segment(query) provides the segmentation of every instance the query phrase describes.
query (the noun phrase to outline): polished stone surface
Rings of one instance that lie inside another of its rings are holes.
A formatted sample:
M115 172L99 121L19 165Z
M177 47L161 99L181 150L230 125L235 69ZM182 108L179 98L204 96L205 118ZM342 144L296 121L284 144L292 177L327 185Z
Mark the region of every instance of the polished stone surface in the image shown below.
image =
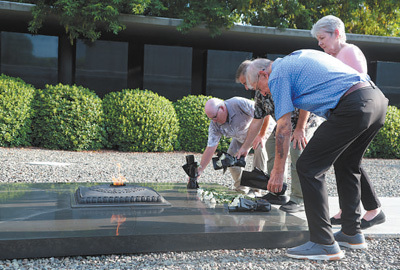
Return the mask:
M308 232L305 220L279 210L274 206L270 212L257 212L229 213L222 204L212 208L197 198L197 193L186 189L186 183L136 184L153 188L167 200L170 205L161 206L141 205L98 207L73 207L73 195L79 186L92 186L98 184L84 183L73 183L69 184L55 183L32 184L31 183L0 184L0 259L61 256L112 254L127 253L200 250L215 249L268 248L292 247L308 241ZM227 188L217 185L206 185L202 187L225 190Z

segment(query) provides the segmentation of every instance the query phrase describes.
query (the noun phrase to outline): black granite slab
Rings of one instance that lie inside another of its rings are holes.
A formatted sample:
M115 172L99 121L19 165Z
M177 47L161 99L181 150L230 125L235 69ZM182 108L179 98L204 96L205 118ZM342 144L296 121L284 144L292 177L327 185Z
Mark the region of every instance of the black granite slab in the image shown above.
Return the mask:
M309 240L306 221L281 211L274 207L271 212L259 212L229 213L221 204L212 209L199 200L195 192L186 190L186 183L136 184L151 187L164 197L169 204L162 206L139 206L78 207L73 207L73 195L79 186L87 186L98 185L91 183L75 183L71 184L53 183L33 184L17 183L15 184L0 184L0 259L112 254L119 254L149 252L180 251L220 249L261 248L276 248L296 246ZM218 185L203 185L203 187L218 189L227 189Z

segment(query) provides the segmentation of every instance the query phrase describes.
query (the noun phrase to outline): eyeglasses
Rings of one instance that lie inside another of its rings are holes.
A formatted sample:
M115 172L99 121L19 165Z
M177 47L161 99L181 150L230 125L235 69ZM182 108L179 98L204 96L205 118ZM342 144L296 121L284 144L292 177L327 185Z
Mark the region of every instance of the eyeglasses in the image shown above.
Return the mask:
M218 107L218 109L215 116L209 119L213 120L217 120L218 114L219 111L221 107Z

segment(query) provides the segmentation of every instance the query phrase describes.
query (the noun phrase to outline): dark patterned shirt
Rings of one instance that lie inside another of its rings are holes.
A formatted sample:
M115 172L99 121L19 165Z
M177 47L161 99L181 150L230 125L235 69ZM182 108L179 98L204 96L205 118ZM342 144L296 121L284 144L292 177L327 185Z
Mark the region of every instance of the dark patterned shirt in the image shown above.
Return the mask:
M276 121L275 114L275 105L271 95L268 94L264 97L260 92L256 90L254 99L255 101L255 106L254 119L260 119L264 118L269 115ZM306 128L318 126L324 120L311 112L307 121ZM292 133L296 127L300 112L301 111L296 107L291 116ZM276 127L274 131L275 133Z

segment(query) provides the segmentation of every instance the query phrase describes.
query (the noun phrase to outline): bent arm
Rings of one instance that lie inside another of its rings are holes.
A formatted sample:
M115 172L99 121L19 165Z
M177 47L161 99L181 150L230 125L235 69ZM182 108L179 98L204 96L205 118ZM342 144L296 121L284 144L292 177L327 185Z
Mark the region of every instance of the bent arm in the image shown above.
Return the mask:
M292 128L291 121L291 112L284 115L277 121L276 138L275 160L273 169L270 176L270 180L268 182L267 189L273 192L278 192L282 190L284 171L289 149Z
M239 150L236 155L237 158L240 158L242 156L247 156L248 152L250 149L255 138L259 133L264 121L264 119L256 119L254 117L249 127L245 141L242 146Z
M211 160L218 146L217 144L216 146L210 147L206 147L205 151L203 153L200 163L200 167L198 171L199 176L201 175Z
M263 124L259 133L254 140L252 145L253 149L257 149L258 146L264 147L264 143L266 138L266 136L270 121L270 115L269 115L264 118Z

